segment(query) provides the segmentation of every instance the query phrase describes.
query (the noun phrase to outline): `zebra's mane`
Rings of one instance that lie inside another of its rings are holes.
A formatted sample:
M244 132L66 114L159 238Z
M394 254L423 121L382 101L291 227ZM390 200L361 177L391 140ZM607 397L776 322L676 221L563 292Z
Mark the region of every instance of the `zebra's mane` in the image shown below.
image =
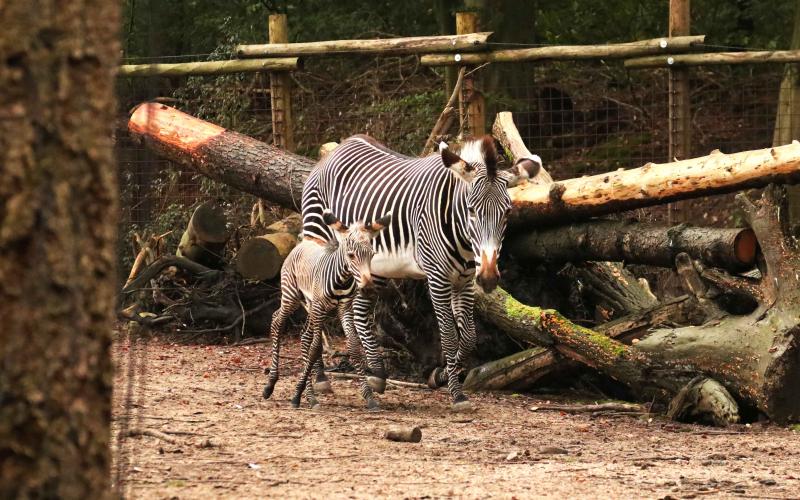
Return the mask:
M468 163L477 163L486 164L483 149L483 142L479 139L475 140L468 140L462 143L461 148L458 154L462 159Z

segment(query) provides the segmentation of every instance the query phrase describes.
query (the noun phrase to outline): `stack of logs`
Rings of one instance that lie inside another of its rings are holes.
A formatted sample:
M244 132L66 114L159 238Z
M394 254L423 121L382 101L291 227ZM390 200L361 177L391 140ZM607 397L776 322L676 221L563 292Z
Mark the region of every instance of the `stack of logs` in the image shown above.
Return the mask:
M594 293L598 325L591 329L575 324L556 311L522 304L503 288L475 297L479 319L531 348L472 370L465 384L474 389L502 388L521 380L535 380L567 364L587 365L627 386L634 398L666 404L671 418L708 420L719 425L738 421L744 409L755 410L777 421L800 420L800 357L796 337L800 329L800 281L797 274L800 254L786 224L784 190L773 183L795 182L800 176L800 144L732 154L716 151L705 157L556 182L543 170L528 183L510 190L513 203L507 246L512 256L521 261L574 262L572 275ZM296 209L305 179L315 162L202 121L160 104L145 104L136 109L129 122L130 134L164 157L194 169L208 177L287 208ZM590 218L682 199L766 186L761 200L754 201L742 194L736 197L750 227L739 229L705 229L682 226L668 227L615 220ZM643 280L638 280L621 265L610 260L676 268L685 294L658 301ZM508 113L499 113L492 132L511 160L529 154Z

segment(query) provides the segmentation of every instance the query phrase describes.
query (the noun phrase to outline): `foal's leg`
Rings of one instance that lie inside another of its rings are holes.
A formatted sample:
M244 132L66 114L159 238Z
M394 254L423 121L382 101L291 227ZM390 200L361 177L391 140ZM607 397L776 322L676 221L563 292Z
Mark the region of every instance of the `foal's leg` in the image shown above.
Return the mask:
M263 391L263 397L268 400L273 392L276 383L279 377L279 366L280 338L284 331L286 322L299 306L300 302L295 290L289 289L282 290L281 305L280 307L273 315L270 331L272 343L272 355L271 364L267 381Z
M315 396L313 388L313 384L309 384L309 376L317 361L317 357L321 356L321 322L326 312L320 303L316 302L309 307L309 316L307 322L306 328L301 339L301 344L303 351L304 368L300 379L296 387L295 393L292 399L292 405L295 409L299 407L304 390L308 390L307 398L311 407L315 407L318 403Z
M375 410L380 407L374 398L372 390L365 377L365 358L361 351L359 339L353 323L353 319L352 304L348 302L341 302L338 307L338 315L346 336L348 353L351 361L360 376L360 392L367 404L368 409Z
M359 290L354 298L352 307L353 321L366 357L366 366L368 370L367 381L372 389L379 393L384 393L386 382L386 371L377 340L374 334L374 309L378 298L373 291L365 293L363 290ZM376 286L386 281L376 279Z

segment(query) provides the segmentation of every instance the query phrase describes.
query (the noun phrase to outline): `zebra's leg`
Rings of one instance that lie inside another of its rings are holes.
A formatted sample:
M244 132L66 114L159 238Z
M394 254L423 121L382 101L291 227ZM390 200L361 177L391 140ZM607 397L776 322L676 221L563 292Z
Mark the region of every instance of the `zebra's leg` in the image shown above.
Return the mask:
M321 322L325 312L319 304L315 302L309 309L309 313L306 326L301 339L302 356L304 368L292 399L292 407L298 408L304 391L308 389L308 400L311 407L315 407L318 403L315 396L313 388L313 384L309 384L309 377L315 364L316 366L317 357L321 355Z
M472 408L467 398L463 393L456 366L456 359L458 348L458 339L455 321L452 310L452 285L448 280L429 275L428 280L429 289L440 332L442 349L445 354L448 389L453 400L453 409L457 411L467 411Z
M346 336L348 353L352 362L361 378L360 381L360 391L362 396L366 402L368 409L375 410L380 407L374 397L371 387L366 381L365 362L365 358L362 353L359 338L354 326L352 306L351 302L340 302L338 309L338 314Z
M316 393L324 394L333 393L332 387L330 381L326 375L324 369L324 362L322 356L320 356L315 364L315 370L316 374L313 379L315 381L313 385Z
M477 338L476 338L474 318L474 282L471 280L462 285L454 287L452 301L452 308L457 327L458 347L455 360L456 369L459 375L459 380L463 380L464 370L464 364L475 351Z
M270 334L272 342L272 350L271 365L269 371L268 378L262 394L265 399L269 399L274 391L274 387L279 377L279 360L281 337L284 331L286 322L299 306L300 302L295 293L285 288L282 292L280 308L273 314L272 321L270 328Z
M372 291L366 293L360 289L354 298L352 307L354 324L360 341L365 353L368 372L367 382L374 391L381 394L385 391L386 379L386 371L374 331L374 308L378 296Z

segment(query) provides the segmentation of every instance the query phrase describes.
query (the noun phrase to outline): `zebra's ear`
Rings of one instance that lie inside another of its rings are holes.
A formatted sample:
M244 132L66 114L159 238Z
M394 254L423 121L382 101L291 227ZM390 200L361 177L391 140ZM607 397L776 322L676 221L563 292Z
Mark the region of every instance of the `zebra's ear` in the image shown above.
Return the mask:
M323 213L323 220L329 227L335 231L340 232L345 232L349 229L343 222L328 209L325 209Z
M445 167L449 169L455 173L466 182L471 183L475 176L475 169L454 152L453 152L449 148L441 150L442 161Z
M542 167L542 161L540 157L534 154L528 157L518 159L514 166L507 172L507 187L513 187L536 176L539 171Z
M390 212L373 222L367 222L365 225L365 229L372 233L373 238L375 235L387 227L391 223L392 216L391 212Z

